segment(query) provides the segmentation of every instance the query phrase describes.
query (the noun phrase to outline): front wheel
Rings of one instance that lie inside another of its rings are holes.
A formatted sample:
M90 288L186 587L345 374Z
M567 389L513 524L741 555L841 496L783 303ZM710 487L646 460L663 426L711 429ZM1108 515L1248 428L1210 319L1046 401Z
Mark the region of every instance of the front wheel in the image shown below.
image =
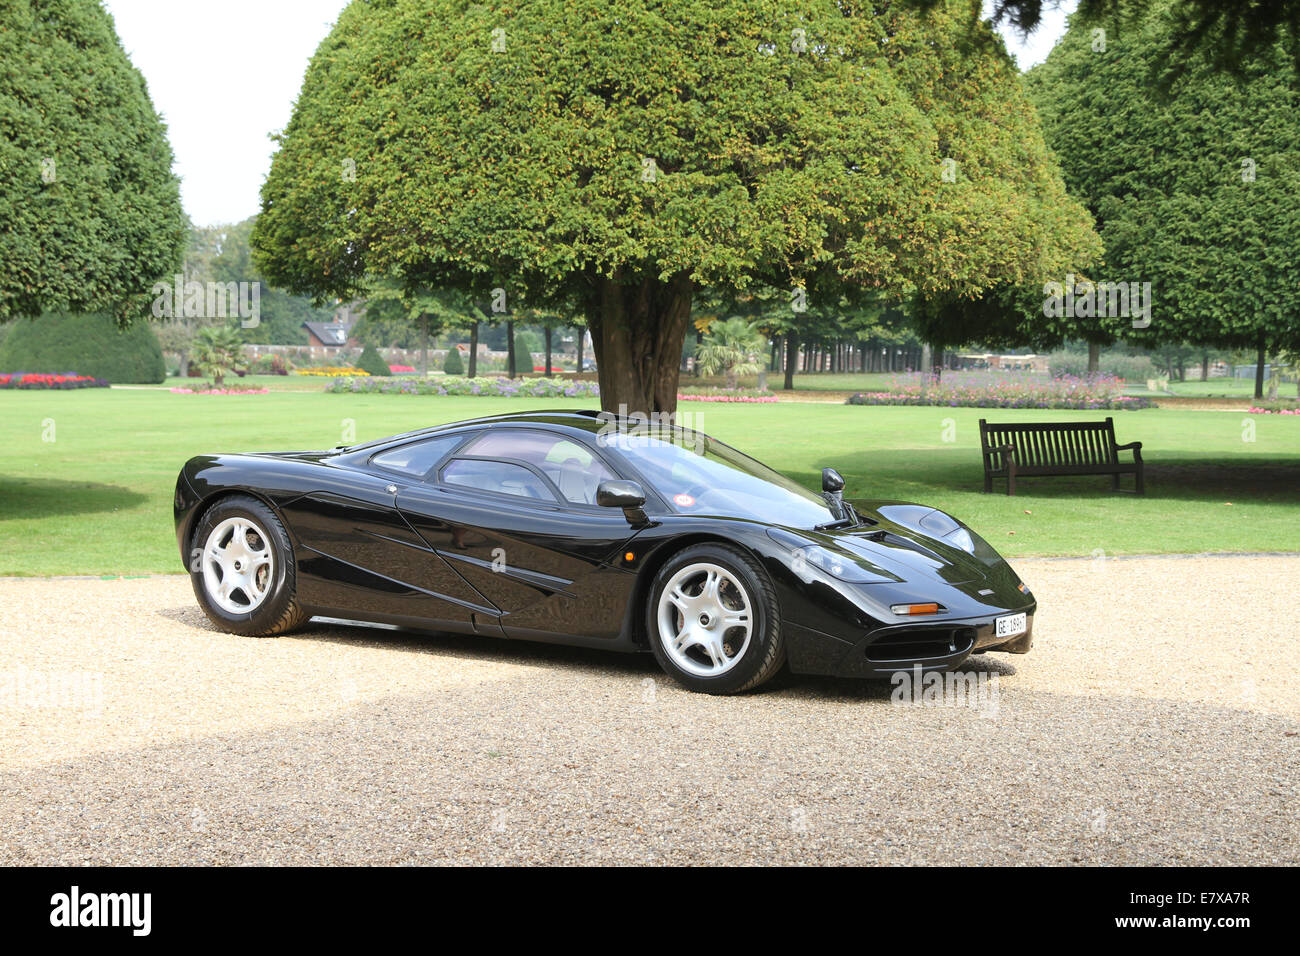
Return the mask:
M259 500L243 495L223 498L205 512L194 533L190 568L193 589L206 615L222 630L249 636L273 636L293 630L309 618L295 598L295 571L291 542L275 514Z
M647 630L654 655L665 672L690 689L715 694L736 694L758 687L777 673L786 660L775 593L763 568L745 552L723 544L702 544L687 548L667 561L656 576L647 609Z

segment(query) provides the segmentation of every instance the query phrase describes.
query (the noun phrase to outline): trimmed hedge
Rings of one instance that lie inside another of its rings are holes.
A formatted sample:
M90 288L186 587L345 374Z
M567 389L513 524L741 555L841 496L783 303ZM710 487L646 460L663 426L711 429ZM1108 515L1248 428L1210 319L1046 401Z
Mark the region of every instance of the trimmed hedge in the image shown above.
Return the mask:
M443 370L445 374L455 376L460 376L465 374L465 367L460 355L459 349L453 345L449 349L444 359Z
M78 374L125 384L158 384L165 380L165 366L157 335L145 321L138 321L125 331L119 331L111 316L100 314L75 315L48 313L35 320L14 319L0 346L0 369L20 369L36 373L65 373L70 370Z
M388 377L391 373L387 362L382 358L374 345L370 344L365 346L357 362L357 367L368 373L369 375L379 377Z

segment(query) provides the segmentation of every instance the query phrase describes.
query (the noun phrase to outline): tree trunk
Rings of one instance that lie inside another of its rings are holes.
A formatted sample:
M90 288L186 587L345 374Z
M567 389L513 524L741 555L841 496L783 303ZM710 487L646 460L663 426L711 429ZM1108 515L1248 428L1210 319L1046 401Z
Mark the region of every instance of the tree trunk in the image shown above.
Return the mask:
M798 337L792 332L787 332L785 336L785 347L784 380L783 386L785 390L790 391L795 387L793 382L798 353Z
M576 353L576 367L575 374L580 375L583 373L584 351L586 332L585 326L580 326L578 329Z
M1264 367L1266 359L1266 343L1264 335L1261 333L1258 340L1257 349L1257 355L1254 396L1255 399L1262 399L1264 395Z
M1088 364L1087 369L1090 376L1098 374L1099 370L1099 365L1100 347L1099 343L1089 342L1088 351Z
M476 320L472 324L471 328L470 345L467 374L470 379L475 378L477 373L477 358L480 321Z
M428 374L428 313L421 313L420 320L420 369L421 377L427 378Z
M516 356L514 330L514 324L513 320L507 320L507 346L508 378L512 379L516 378L517 373L516 364Z
M1201 379L1203 383L1208 382L1209 374L1209 357L1208 353L1204 353L1202 357L1201 368Z
M552 373L552 329L549 325L544 327L545 349L545 376L551 377Z
M666 282L652 276L628 278L618 269L613 278L601 277L596 280L596 293L588 307L589 325L592 332L603 410L619 414L664 414L671 420L676 410L682 351L691 310L694 287L687 273L679 273Z

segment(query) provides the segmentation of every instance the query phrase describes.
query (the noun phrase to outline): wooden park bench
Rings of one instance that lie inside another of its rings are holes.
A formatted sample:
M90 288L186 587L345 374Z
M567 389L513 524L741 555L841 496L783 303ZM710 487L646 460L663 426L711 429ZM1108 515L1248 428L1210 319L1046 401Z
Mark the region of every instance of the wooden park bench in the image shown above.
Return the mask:
M994 478L1007 478L1007 495L1014 495L1016 478L1028 476L1041 476L1110 474L1114 491L1120 490L1120 475L1133 473L1136 482L1135 493L1144 494L1144 473L1141 453L1142 441L1116 445L1113 419L1108 417L1103 421L1079 422L992 424L981 418L980 428L984 470L984 492L991 492ZM1132 462L1120 462L1118 452L1132 450Z

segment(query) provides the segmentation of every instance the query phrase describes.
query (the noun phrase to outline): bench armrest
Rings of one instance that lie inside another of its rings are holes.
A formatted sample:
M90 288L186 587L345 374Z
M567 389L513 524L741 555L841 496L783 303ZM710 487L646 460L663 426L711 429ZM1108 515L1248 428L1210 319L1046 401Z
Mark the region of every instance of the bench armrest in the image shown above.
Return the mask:
M1132 452L1134 463L1141 467L1143 462L1141 450L1142 446L1142 441L1138 441L1120 445L1116 445L1115 448L1116 453L1123 450L1129 450Z

